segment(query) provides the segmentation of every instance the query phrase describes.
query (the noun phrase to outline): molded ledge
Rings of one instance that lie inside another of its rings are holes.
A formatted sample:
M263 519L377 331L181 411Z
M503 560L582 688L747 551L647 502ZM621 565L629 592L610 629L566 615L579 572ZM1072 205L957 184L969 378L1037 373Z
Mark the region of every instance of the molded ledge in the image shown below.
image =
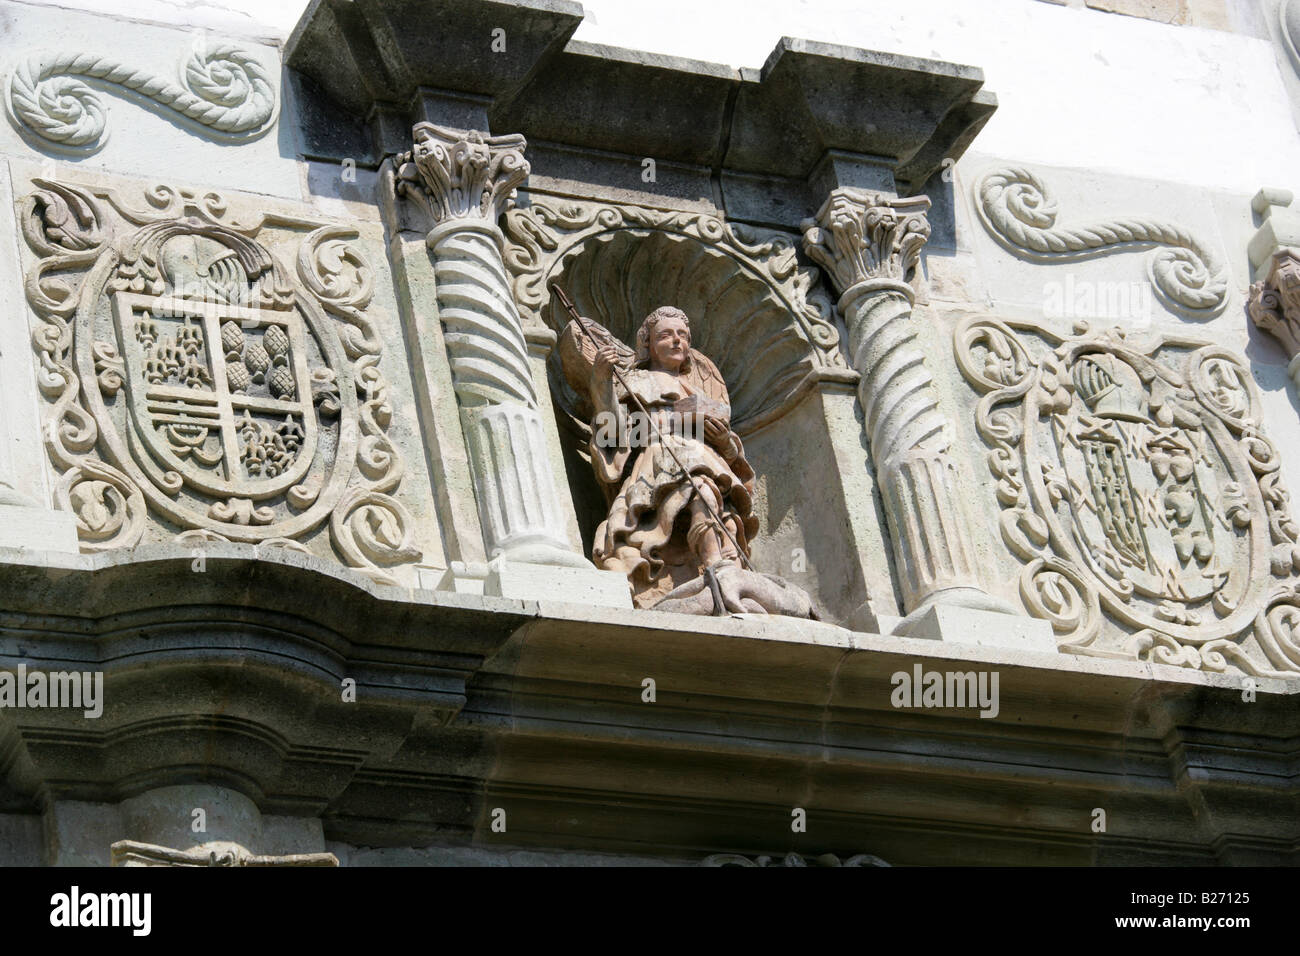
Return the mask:
M322 818L327 838L361 845L420 846L450 838L492 844L491 808L509 808L509 844L626 852L870 852L894 863L1087 862L1295 862L1300 816L1298 682L1257 680L1257 700L1244 703L1241 679L1163 666L860 634L827 624L778 618L702 618L384 587L324 561L281 549L213 542L201 551L177 545L90 556L0 550L0 668L104 671L104 712L98 720L69 709L0 710L0 811L34 813L51 798L114 802L157 787L206 782L246 793L263 812ZM998 715L982 719L976 709L895 707L896 675L917 670L999 674ZM790 833L793 806L809 810L808 834ZM1090 813L1107 807L1109 833L1091 833ZM357 680L355 703L339 694L347 677ZM644 700L645 678L655 680L655 701Z

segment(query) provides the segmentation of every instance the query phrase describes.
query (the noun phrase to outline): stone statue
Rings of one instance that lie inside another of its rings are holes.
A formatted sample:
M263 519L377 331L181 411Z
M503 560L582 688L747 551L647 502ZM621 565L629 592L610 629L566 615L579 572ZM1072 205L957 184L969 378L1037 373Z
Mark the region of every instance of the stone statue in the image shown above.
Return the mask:
M755 474L746 459L740 438L730 429L730 405L726 384L714 363L691 346L689 318L681 310L666 306L655 310L641 323L634 352L592 319L571 320L560 339L561 364L574 391L589 397L592 414L589 452L594 473L608 501L608 513L595 534L591 558L598 567L627 575L636 607L702 614L752 612L817 617L808 596L799 588L749 567L749 543L759 524L751 509Z

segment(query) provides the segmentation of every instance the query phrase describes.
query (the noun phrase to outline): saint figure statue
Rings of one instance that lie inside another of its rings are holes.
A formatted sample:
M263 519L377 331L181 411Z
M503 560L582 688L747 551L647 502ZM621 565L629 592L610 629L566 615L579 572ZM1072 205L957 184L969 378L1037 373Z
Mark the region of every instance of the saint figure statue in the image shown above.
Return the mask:
M690 319L682 310L666 305L647 315L638 330L634 352L590 318L570 322L560 339L562 367L575 391L585 391L592 408L590 462L608 503L607 516L596 531L591 560L601 569L618 571L627 577L636 607L700 613L763 612L815 617L807 594L776 577L754 572L748 567L749 543L759 527L753 512L754 471L746 460L742 442L730 426L731 412L726 384L714 363L691 345Z

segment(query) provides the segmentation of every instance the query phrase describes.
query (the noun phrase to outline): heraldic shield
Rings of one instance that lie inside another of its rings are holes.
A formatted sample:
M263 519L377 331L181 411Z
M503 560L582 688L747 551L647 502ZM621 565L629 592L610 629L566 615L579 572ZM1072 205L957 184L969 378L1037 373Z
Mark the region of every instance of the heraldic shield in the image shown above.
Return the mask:
M1094 331L1081 323L1070 336L1038 323L971 316L955 329L954 352L963 375L983 395L975 410L975 426L988 447L987 466L995 478L1000 537L1021 565L1017 585L1027 613L1052 622L1061 651L1102 657L1152 659L1183 666L1222 670L1231 665L1258 674L1292 672L1300 668L1286 622L1300 604L1300 526L1291 518L1276 448L1260 431L1261 401L1244 360L1220 346L1153 334L1131 339L1121 330Z
M1181 602L1199 602L1217 591L1235 564L1235 535L1231 521L1216 520L1221 491L1218 477L1228 472L1205 428L1160 424L1150 417L1149 398L1136 370L1112 354L1096 353L1078 357L1071 370L1077 401L1052 420L1054 447L1076 502L1070 513L1081 554L1101 579L1110 582L1121 593L1134 589L1147 596Z
M235 229L193 219L170 219L145 225L127 237L92 270L77 321L76 352L81 381L98 386L81 390L96 423L106 459L134 482L153 510L183 528L199 528L234 541L257 541L290 537L321 524L344 493L358 444L356 391L339 337L310 298L300 294L289 275L267 248Z
M166 469L180 473L193 486L215 496L239 496L260 499L276 495L302 480L310 466L317 443L317 424L305 351L303 321L296 311L281 311L119 292L112 297L114 320L127 373L125 383L135 431L156 461Z

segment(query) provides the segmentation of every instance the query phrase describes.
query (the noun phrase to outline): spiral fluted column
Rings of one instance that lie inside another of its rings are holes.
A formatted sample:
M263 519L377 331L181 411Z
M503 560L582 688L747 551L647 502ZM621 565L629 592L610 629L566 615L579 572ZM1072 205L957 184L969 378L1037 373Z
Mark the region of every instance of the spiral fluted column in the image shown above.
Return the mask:
M529 173L522 135L490 137L421 123L414 128L414 149L400 158L397 191L424 206L435 224L426 239L435 264L436 296L488 556L529 563L591 568L591 564L570 545L548 455L538 398L531 375L526 342L501 253L504 239L496 223L503 204Z
M850 358L861 376L858 391L889 528L908 622L934 603L1008 612L1011 608L982 591L951 456L948 423L938 408L937 396L911 321L915 294L906 280L930 234L927 198L897 199L852 189L836 189L814 218L804 222L804 249L828 274L842 295L838 304L847 325Z

